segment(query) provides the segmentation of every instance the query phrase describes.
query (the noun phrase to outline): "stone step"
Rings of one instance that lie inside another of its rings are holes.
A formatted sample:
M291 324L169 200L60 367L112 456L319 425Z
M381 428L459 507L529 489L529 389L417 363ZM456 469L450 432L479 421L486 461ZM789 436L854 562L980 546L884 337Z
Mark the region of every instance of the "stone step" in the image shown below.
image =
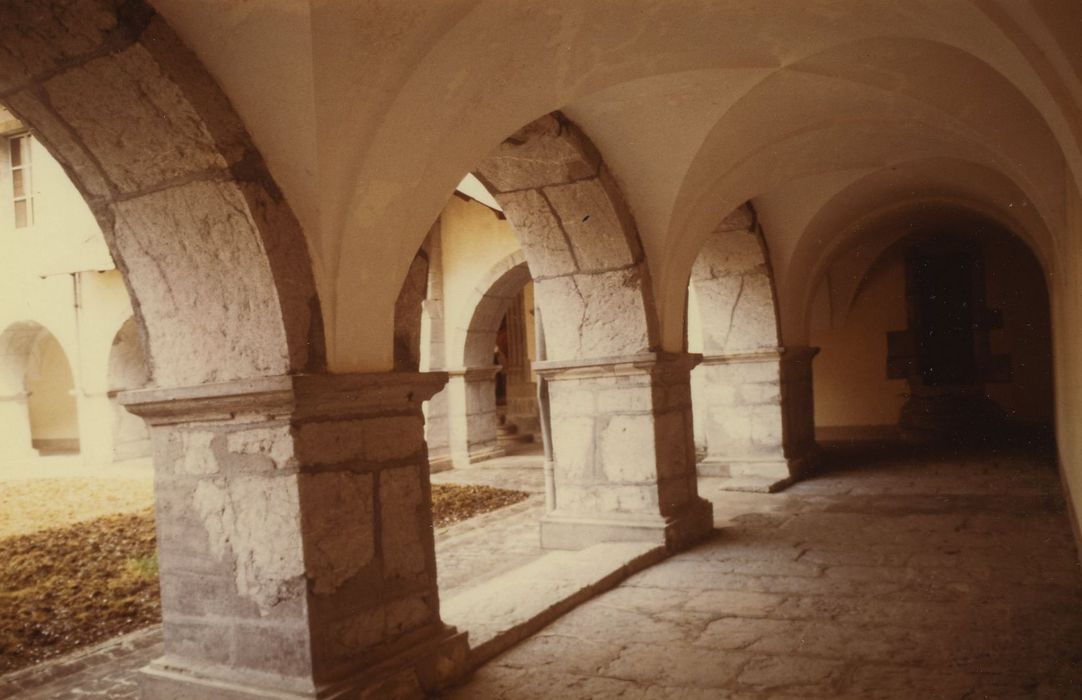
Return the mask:
M791 479L779 479L747 476L731 477L720 479L719 490L726 491L761 493L775 493L784 489L791 483Z
M651 543L604 543L576 551L552 551L523 566L490 579L451 598L440 605L444 621L468 633L470 648L469 667L475 669L541 629L579 605L616 586L629 576L662 560L666 555L665 547Z
M497 439L499 444L520 443L529 443L534 442L534 435L531 433L517 433L505 435L503 434L498 434Z

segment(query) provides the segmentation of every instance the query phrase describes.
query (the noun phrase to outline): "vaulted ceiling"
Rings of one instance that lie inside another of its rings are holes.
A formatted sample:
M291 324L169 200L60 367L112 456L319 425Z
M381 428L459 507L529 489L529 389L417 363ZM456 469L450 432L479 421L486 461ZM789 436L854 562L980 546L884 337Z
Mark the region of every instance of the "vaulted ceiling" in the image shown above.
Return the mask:
M751 199L763 225L777 282L786 342L799 342L807 331L803 312L818 275L861 236L877 235L924 205L969 210L1001 222L1028 240L1047 267L1055 261L1056 235L1064 226L1065 190L1082 182L1082 8L1071 0L781 0L767 4L742 0L587 2L580 0L481 0L437 3L268 0L155 0L155 5L219 81L252 134L304 227L314 259L333 367L342 370L376 369L389 364L391 308L409 262L455 187L500 141L542 114L560 109L592 138L615 175L635 216L653 276L665 348L680 349L688 273L705 237L730 210Z

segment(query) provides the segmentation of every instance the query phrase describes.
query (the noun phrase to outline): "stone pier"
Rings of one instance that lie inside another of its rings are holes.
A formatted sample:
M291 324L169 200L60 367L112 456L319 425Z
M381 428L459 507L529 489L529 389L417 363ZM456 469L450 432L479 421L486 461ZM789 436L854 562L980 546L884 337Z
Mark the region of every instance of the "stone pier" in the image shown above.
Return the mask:
M811 466L818 451L814 438L814 408L812 395L811 362L817 348L797 347L742 353L706 355L697 371L704 403L704 425L707 453L698 470L704 476L729 476L735 479L761 481L766 489L780 488Z
M506 454L498 442L498 419L495 390L495 376L500 366L493 365L488 367L466 368L448 371L449 379L446 392L449 416L451 458L455 467L462 467Z
M428 469L420 405L446 382L445 373L399 373L281 376L177 389L144 389L120 395L123 404L150 423L154 451L165 654L144 670L141 681L145 698L259 698L422 697L456 675L468 651L464 635L441 622L436 581Z
M555 492L555 508L545 515L541 524L542 547L578 549L603 541L650 541L678 549L708 534L712 528L712 506L698 496L693 441L689 374L699 355L645 353L637 355L581 361L535 362L535 371L550 383Z

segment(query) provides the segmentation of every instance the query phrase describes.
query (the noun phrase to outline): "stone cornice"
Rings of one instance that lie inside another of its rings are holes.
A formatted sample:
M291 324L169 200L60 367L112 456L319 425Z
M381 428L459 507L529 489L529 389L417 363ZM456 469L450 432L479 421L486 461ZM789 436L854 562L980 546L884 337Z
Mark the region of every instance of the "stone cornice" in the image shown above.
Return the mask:
M473 367L449 369L445 370L448 375L453 378L462 378L466 381L475 381L492 380L495 376L503 367L499 365L492 365L483 367Z
M783 362L809 360L819 352L819 347L801 346L789 346L785 347L773 347L729 353L703 353L702 365L740 364L779 361Z
M639 354L561 361L539 361L532 364L533 370L539 375L549 380L591 378L610 376L624 376L648 374L663 371L689 371L699 363L703 356L697 354L683 353L639 353Z
M429 399L445 385L448 375L444 372L383 372L358 374L315 374L283 375L184 387L139 389L120 393L117 399L131 412L142 417L152 425L230 420L244 414L297 418L348 415L370 415L420 410L421 402Z

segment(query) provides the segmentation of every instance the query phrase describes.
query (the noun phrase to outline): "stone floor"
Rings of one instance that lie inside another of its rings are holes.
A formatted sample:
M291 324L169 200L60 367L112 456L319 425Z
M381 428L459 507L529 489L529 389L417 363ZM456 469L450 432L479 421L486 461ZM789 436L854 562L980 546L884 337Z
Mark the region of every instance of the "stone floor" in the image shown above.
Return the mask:
M725 492L705 478L700 490L715 503L718 532L712 539L631 578L617 588L590 601L480 669L467 684L446 694L448 698L871 698L1082 698L1082 580L1052 460L1011 449L924 454L886 445L878 450L832 450L829 470L778 495ZM81 670L14 698L132 698L131 671L159 652L153 632L127 649L109 651L105 661L67 660ZM525 542L529 528L514 521L536 519L537 495L487 530L510 532L509 542ZM460 565L477 566L485 543L464 537L476 553L460 557ZM470 472L472 479L501 479L495 468ZM438 549L473 529L467 527L460 533L441 533Z
M636 576L563 617L537 635L489 663L448 698L681 698L1082 698L1082 584L1057 476L1049 461L1003 450L929 456L895 448L861 453L834 451L831 471L776 495L721 493L706 479L700 489L714 501L721 531L709 541Z

